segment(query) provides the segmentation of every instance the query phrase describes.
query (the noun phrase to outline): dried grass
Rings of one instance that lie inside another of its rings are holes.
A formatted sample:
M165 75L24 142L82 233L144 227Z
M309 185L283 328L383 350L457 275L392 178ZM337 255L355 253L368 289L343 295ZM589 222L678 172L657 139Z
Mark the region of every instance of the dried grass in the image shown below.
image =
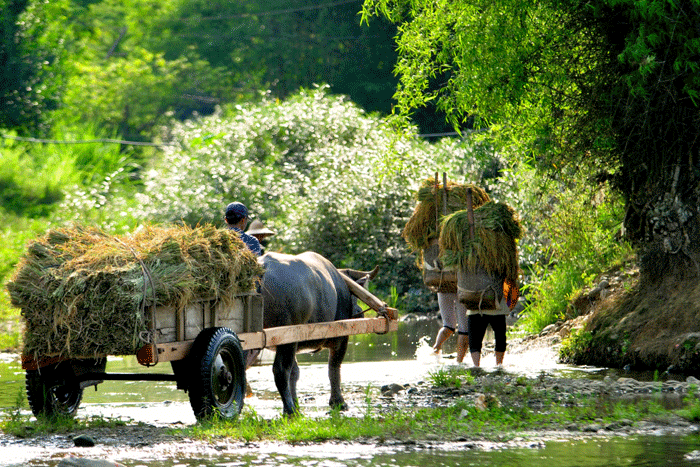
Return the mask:
M509 206L503 203L489 202L473 210L474 220L474 238L470 234L470 227L467 210L458 211L448 216L443 220L440 238L441 260L445 266L457 265L464 270L475 272L477 264L481 265L487 272L496 276L505 276L505 279L517 283L519 270L516 240L522 237L522 228L517 213Z
M225 302L233 300L237 294L252 290L262 271L255 258L235 232L208 226L196 227L157 227L151 226L127 236L110 236L97 229L81 227L51 230L42 238L31 243L7 286L13 306L20 307L25 326L23 354L37 357L53 355L67 356L119 355L134 354L142 345L139 334L148 329L146 309L152 306L163 306L181 309L197 299L216 299Z
M488 194L481 188L472 184L461 184L448 182L446 188L439 182L436 187L435 179L427 179L422 182L416 196L418 203L411 217L405 226L402 235L414 251L419 251L427 248L431 240L440 236L441 221L444 216L465 209L467 205L467 190L471 188L472 204L474 209L490 201ZM447 206L446 213L443 213L443 197L445 193L447 198ZM437 192L437 207L436 204L436 190Z

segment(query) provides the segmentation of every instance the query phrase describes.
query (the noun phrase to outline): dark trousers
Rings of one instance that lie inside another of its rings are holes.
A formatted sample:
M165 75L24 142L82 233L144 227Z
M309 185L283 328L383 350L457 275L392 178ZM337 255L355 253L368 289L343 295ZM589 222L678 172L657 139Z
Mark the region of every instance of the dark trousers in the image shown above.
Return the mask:
M495 351L500 352L505 352L506 348L506 315L469 314L467 323L469 338L469 348L470 352L481 352L482 346L482 342L487 328L490 324L495 334Z

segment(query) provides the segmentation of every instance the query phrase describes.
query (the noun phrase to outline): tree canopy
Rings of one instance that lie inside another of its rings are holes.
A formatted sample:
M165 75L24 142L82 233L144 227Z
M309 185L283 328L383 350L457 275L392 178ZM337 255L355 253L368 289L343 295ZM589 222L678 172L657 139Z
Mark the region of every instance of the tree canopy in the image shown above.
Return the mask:
M467 0L459 3L446 0L365 0L363 11L365 21L376 15L385 17L398 24L398 111L404 115L434 100L456 126L470 117L499 137L503 146L522 154L534 154L541 168L560 172L565 165L590 172L590 183L611 182L625 197L627 209L625 225L627 234L640 248L644 277L651 280L670 273L682 276L700 276L700 161L698 157L700 74L700 3L696 0L599 0L591 3L573 0Z
M35 131L43 129L44 118L41 113L55 109L64 78L63 69L67 54L64 45L66 34L61 23L68 9L68 0L62 0L42 3L29 0L0 0L0 127Z
M396 57L393 39L397 28L388 21L378 21L369 26L360 24L361 0L314 2L306 0L254 0L243 2L163 0L65 0L46 2L39 0L0 0L0 31L4 40L0 43L0 99L0 127L35 136L47 136L52 124L75 125L84 121L97 122L109 133L117 133L127 140L149 140L170 115L180 119L213 113L217 105L254 100L266 89L281 100L302 87L328 83L335 93L348 95L368 111L389 112L397 79L392 72Z

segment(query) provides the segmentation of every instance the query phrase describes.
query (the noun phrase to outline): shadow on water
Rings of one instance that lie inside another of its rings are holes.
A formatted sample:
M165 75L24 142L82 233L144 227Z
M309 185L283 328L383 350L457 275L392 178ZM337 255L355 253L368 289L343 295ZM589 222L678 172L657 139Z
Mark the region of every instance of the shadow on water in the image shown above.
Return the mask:
M503 449L503 445L478 446L468 443L419 450L409 447L332 444L297 446L283 445L263 450L254 446L232 450L213 448L208 452L183 453L152 450L91 451L83 454L87 457L114 459L128 466L161 467L244 466L252 465L321 467L346 466L428 467L449 466L548 467L623 466L700 465L700 437L681 438L649 437L582 440L528 444L525 440ZM414 383L425 379L431 371L441 365L454 363L455 338L448 339L443 356L435 357L429 350L440 325L436 317L402 321L397 333L352 336L343 368L343 384L345 392L390 383ZM122 419L164 426L190 425L196 423L185 392L177 390L173 382L138 382L108 381L99 385L97 391L86 388L79 415ZM558 364L551 348L532 352L506 354L505 369L509 372L534 376L543 372L570 378L632 377L641 380L652 380L653 374L631 374L609 369L576 367ZM328 385L326 362L327 352L298 355L301 367L300 392L319 393L318 404L324 410L327 403ZM275 417L281 410L269 363L248 369L247 376L256 396L245 401L259 413L268 410ZM0 361L0 410L14 408L24 391L24 373L16 357L6 355ZM0 446L0 467L31 466L56 466L65 453L59 449L51 454L23 447L13 450L11 442ZM112 357L107 364L110 372L163 372L171 370L162 365L150 370L139 365L134 357ZM493 356L486 354L483 361L485 368L492 364Z

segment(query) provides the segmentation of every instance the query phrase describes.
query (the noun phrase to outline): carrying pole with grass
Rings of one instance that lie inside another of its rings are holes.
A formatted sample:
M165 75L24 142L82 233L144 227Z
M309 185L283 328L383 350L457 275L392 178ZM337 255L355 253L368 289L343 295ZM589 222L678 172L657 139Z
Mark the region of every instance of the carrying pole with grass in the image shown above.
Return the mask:
M452 213L444 219L441 228L440 243L441 259L444 265L457 267L457 287L459 300L472 310L499 310L504 299L510 310L514 307L518 297L517 283L519 272L517 241L522 235L522 229L516 212L509 206L503 203L489 202L475 209L467 209Z
M446 172L442 176L442 184L440 183L439 172L435 172L434 177L424 180L421 184L416 195L418 202L413 214L404 228L402 235L412 249L419 253L418 265L423 271L424 283L434 291L439 292L456 292L456 272L452 269L443 267L439 257L440 252L439 241L442 219L451 213L465 209L467 205L480 206L490 200L488 194L480 187L470 184L463 184L448 182ZM467 200L467 191L471 189L471 201Z

